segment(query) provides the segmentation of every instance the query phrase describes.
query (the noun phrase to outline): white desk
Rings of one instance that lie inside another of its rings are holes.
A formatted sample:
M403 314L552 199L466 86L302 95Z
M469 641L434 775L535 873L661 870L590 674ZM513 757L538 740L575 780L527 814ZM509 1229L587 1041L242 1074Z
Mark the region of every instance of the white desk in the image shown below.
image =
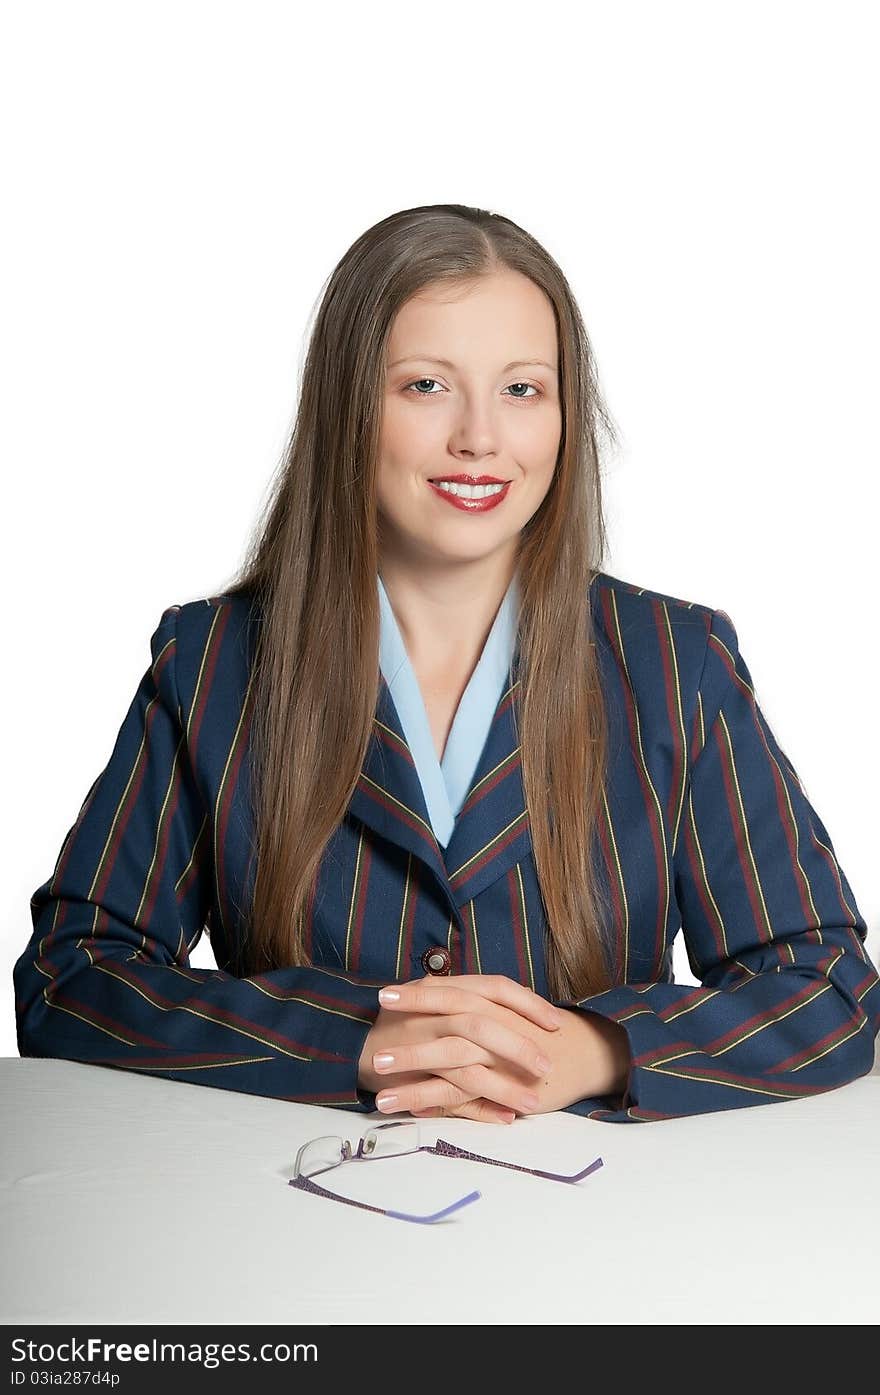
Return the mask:
M464 1120L421 1121L425 1143L440 1136L477 1152L559 1172L574 1172L600 1155L605 1165L575 1186L430 1154L346 1164L323 1179L332 1188L385 1207L431 1210L479 1188L483 1197L434 1226L415 1225L307 1195L287 1185L299 1143L330 1132L353 1138L386 1116L293 1104L63 1060L0 1059L2 1231L1 1323L289 1324L552 1323L602 1324L875 1323L880 1319L880 1056L870 1076L814 1098L661 1122L615 1126L559 1112L495 1126Z

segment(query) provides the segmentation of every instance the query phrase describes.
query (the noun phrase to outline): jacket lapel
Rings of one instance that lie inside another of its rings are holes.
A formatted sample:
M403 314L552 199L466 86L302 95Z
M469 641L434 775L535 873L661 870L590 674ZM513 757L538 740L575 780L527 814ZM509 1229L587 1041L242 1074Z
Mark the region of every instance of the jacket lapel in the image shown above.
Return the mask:
M521 771L520 750L515 728L513 703L518 679L518 649L514 656L471 785L445 851L439 845L431 827L421 783L392 698L381 671L373 733L357 784L348 811L383 837L412 852L431 870L460 926L461 908L532 850Z
M514 701L518 685L518 662L514 656L468 794L457 818L445 854L444 863L451 890L460 908L531 852L531 836L522 779L521 752L514 721Z
M447 881L442 852L433 833L418 773L387 683L380 671L378 696L372 734L358 782L350 801L349 811L380 835L418 856L433 872L445 888Z

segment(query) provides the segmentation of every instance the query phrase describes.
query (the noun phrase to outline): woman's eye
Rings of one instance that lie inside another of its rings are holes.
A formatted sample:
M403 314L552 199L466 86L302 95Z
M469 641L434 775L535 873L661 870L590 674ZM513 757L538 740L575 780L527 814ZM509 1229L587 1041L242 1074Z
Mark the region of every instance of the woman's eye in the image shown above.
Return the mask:
M422 385L431 384L438 386L437 380L430 378L423 378L418 380L414 380L406 386L406 391L411 392L416 389L412 395L430 396L439 394L429 391L425 392L418 390ZM515 388L530 389L536 396L540 395L540 390L531 384L519 382L508 386ZM521 393L513 393L514 400L534 400Z

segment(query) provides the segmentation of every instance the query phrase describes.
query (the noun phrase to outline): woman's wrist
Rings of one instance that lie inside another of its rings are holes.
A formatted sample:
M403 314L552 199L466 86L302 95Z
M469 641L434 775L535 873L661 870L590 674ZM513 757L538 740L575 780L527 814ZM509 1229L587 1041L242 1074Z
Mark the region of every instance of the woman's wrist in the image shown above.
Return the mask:
M628 1036L624 1028L614 1021L588 1009L569 1008L563 1009L571 1019L579 1022L590 1047L576 1063L577 1078L576 1093L571 1100L597 1096L622 1096L627 1088L631 1059Z

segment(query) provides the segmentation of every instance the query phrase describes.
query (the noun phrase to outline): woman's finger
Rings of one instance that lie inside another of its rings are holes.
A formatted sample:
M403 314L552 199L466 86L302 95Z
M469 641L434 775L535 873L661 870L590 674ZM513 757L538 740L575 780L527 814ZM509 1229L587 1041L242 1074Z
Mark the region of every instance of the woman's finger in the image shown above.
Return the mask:
M417 1111L417 1117L423 1115L428 1116L454 1112L456 1108L471 1103L481 1097L478 1089L468 1091L452 1080L447 1082L450 1093L449 1100L442 1105L433 1104L426 1109ZM409 1073L395 1079L395 1088L405 1085L419 1084L423 1085L438 1081L439 1077L429 1073ZM502 1106L494 1105L504 1113L511 1112ZM389 1093L390 1082L384 1093Z
M469 1101L476 1097L485 1098L506 1111L513 1110L522 1114L534 1113L540 1106L540 1098L528 1082L523 1082L499 1069L480 1065L469 1067L448 1069L438 1069L436 1078L443 1079L465 1092Z
M516 1117L516 1111L505 1108L484 1097L479 1097L462 1104L452 1110L435 1107L427 1110L411 1111L416 1118L442 1117L467 1117L481 1122L507 1124L512 1123Z
M410 1071L434 1071L478 1065L494 1065L498 1058L520 1068L531 1076L543 1077L551 1068L553 1062L542 1053L532 1038L512 1029L496 1018L483 1014L476 1005L465 1012L448 1018L449 1033L427 1040L391 1045L388 1049L373 1055L373 1066L378 1075Z
M470 1097L483 1096L498 1104L522 1113L531 1113L539 1108L540 1102L538 1095L499 1071L477 1065L448 1072L450 1077L436 1075L426 1081L396 1085L394 1081L376 1097L376 1108L383 1112L415 1111L436 1106L455 1109L462 1099L460 1088Z
M452 975L441 978L425 978L386 986L379 993L379 1000L382 1005L396 1010L442 1012L466 1011L469 1004L462 995L481 996L516 1012L548 1030L557 1030L564 1021L563 1014L545 999L522 984L502 975ZM388 998L388 993L398 995Z

